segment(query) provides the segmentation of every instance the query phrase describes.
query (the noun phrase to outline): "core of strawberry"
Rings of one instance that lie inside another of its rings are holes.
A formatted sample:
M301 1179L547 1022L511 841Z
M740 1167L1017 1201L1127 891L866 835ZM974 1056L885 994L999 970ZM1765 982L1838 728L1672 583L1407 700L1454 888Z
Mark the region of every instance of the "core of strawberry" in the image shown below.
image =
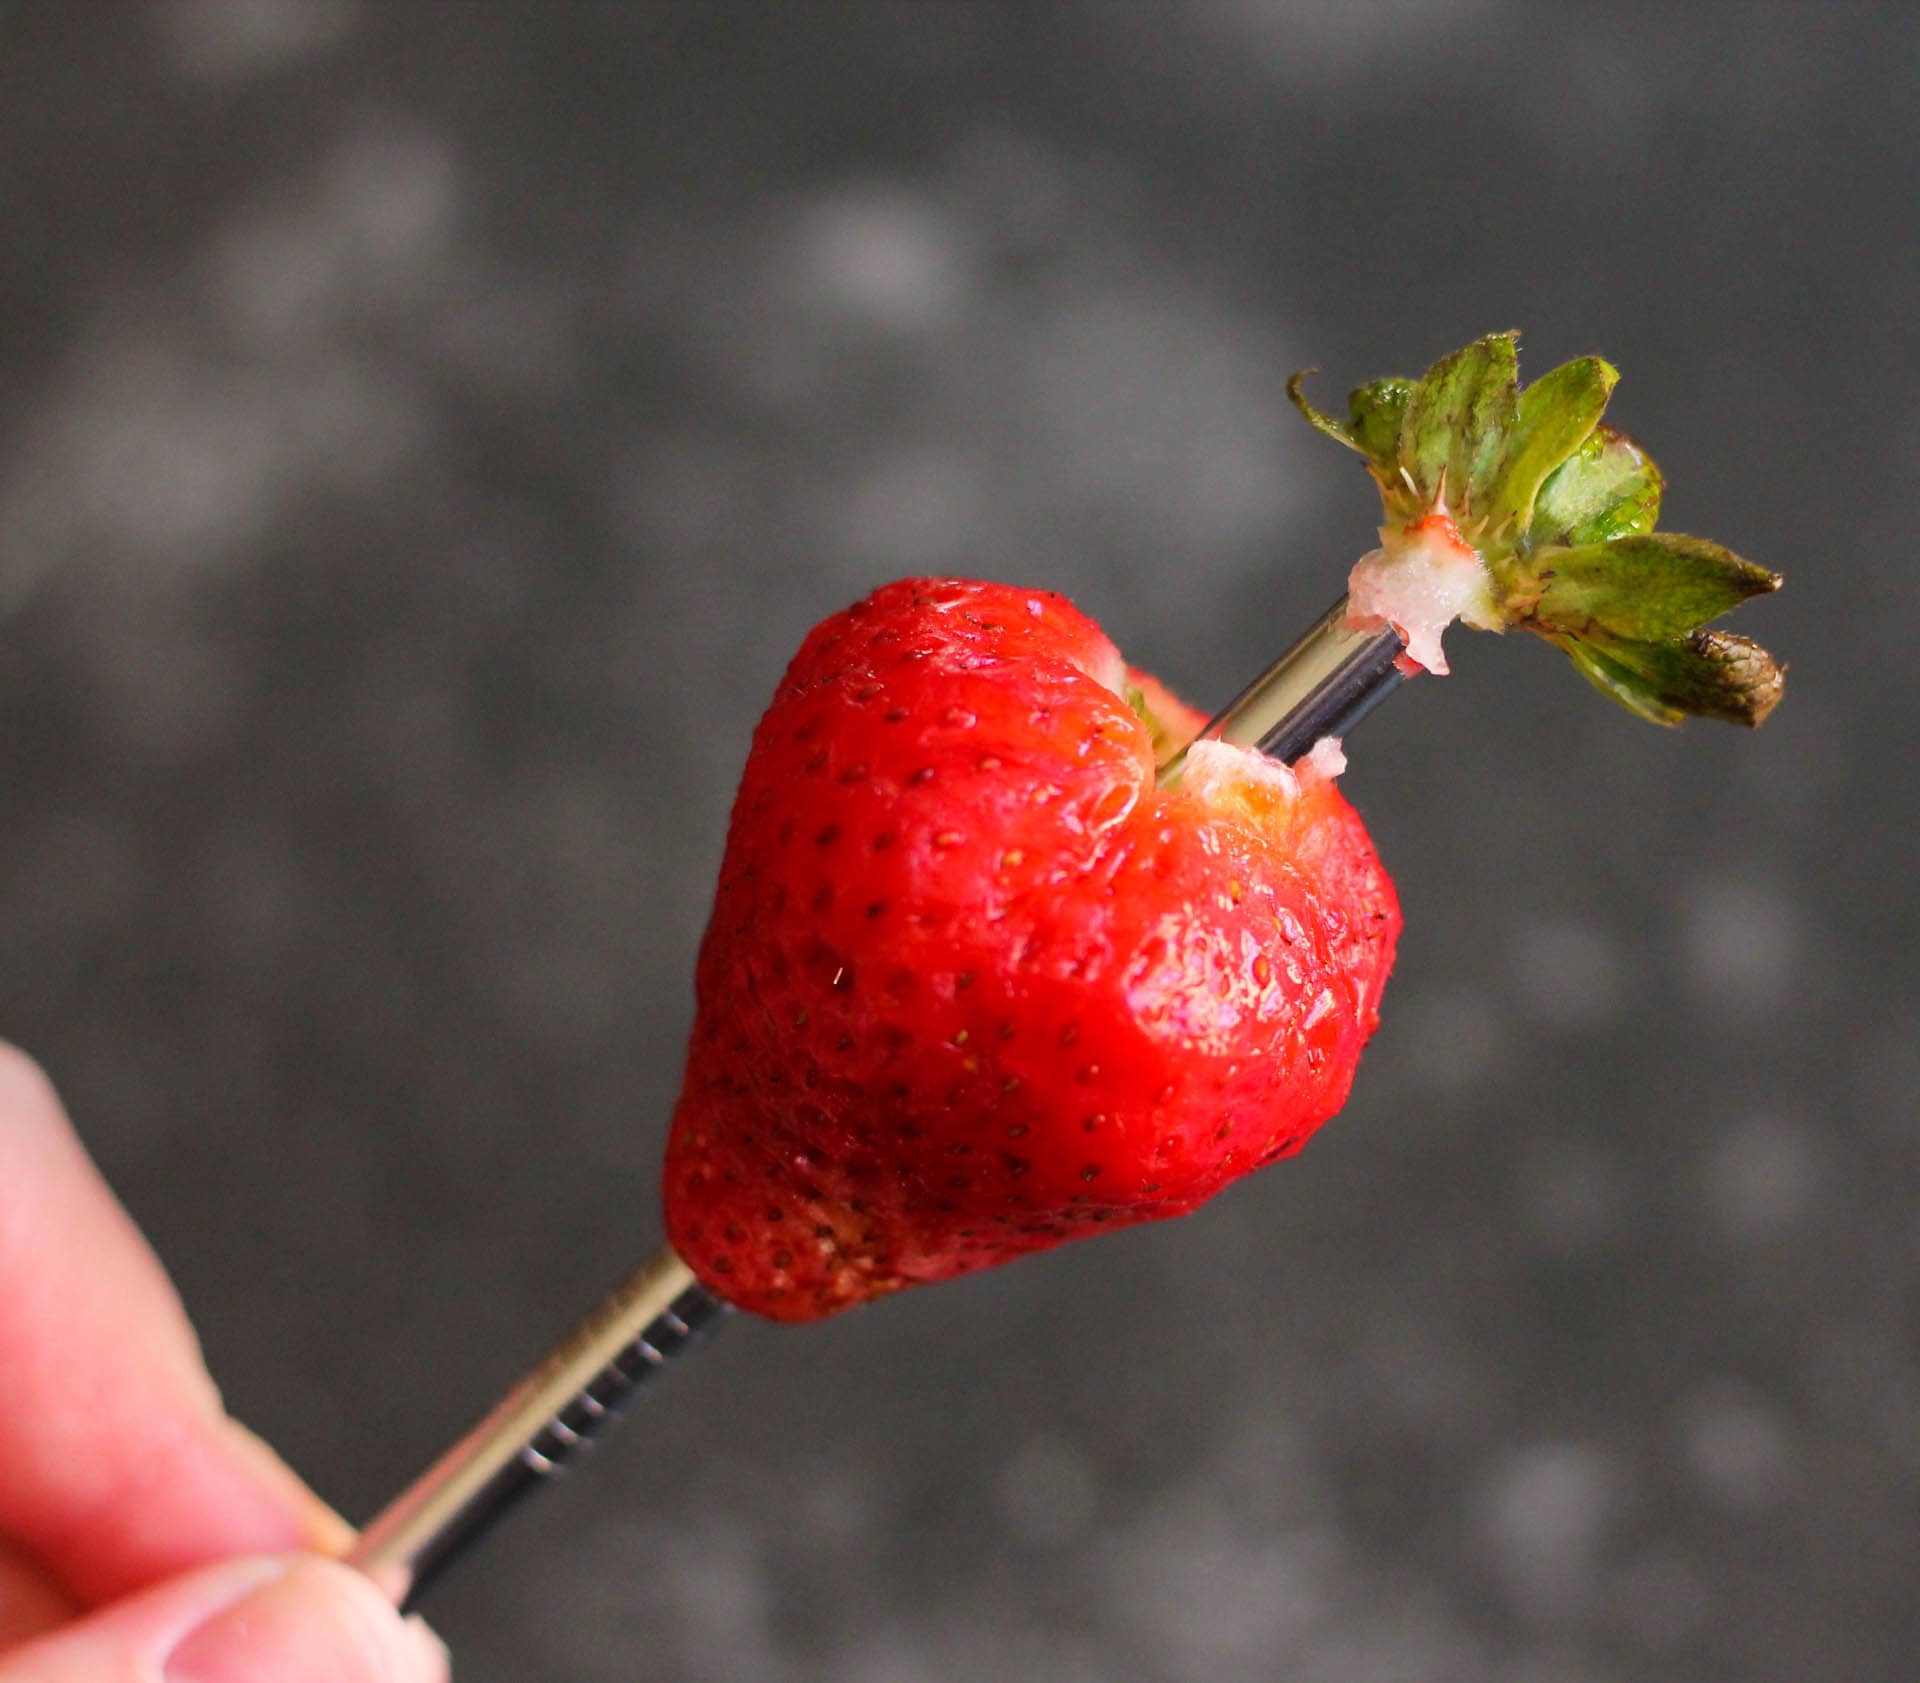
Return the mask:
M1526 629L1561 647L1586 679L1633 713L1667 725L1691 713L1757 726L1781 698L1784 670L1752 640L1706 627L1746 598L1779 588L1780 577L1705 539L1655 531L1664 483L1658 467L1629 437L1601 420L1617 380L1615 368L1595 356L1564 364L1522 390L1517 379L1517 333L1491 334L1437 362L1418 381L1389 376L1354 389L1345 422L1317 410L1303 395L1301 374L1288 383L1291 397L1312 425L1363 456L1379 488L1386 517L1379 546L1356 565L1349 583L1350 621L1357 629L1391 624L1405 640L1408 663L1445 674L1440 633L1455 619L1485 630Z
M793 661L753 739L697 972L698 1016L664 1167L668 1237L705 1284L736 1304L784 1320L810 1320L884 1293L965 1273L1082 1236L1189 1211L1241 1175L1293 1152L1342 1104L1376 1015L1399 927L1399 906L1360 820L1332 783L1338 756L1321 751L1292 769L1219 741L1195 744L1177 788L1156 788L1156 763L1193 736L1204 720L1124 662L1098 628L1057 595L956 579L891 584L815 629Z

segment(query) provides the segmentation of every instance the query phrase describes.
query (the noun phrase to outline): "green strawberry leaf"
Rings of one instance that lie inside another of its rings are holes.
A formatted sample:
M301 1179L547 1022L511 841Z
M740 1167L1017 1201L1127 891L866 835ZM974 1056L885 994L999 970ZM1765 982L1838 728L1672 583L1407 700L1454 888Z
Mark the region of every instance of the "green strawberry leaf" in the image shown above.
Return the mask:
M1658 467L1629 437L1603 423L1539 487L1527 540L1533 547L1552 545L1575 546L1653 531L1659 513L1664 482Z
M1581 636L1596 627L1616 637L1655 642L1678 638L1716 618L1752 596L1779 588L1779 576L1710 541L1678 534L1653 533L1563 550L1549 550L1534 557L1534 577L1545 584L1530 617L1546 628Z
M1603 692L1641 716L1662 724L1676 724L1687 714L1756 727L1767 717L1783 693L1784 671L1762 647L1746 638L1722 631L1696 630L1683 638L1662 642L1554 637L1581 672Z
M1663 701L1656 686L1594 644L1571 637L1554 636L1550 640L1569 656L1576 670L1604 694L1638 716L1660 725L1671 726L1679 724L1685 717L1684 710Z
M1601 418L1618 378L1616 369L1598 357L1587 357L1561 365L1522 390L1500 467L1483 512L1494 526L1511 526L1516 533L1526 533L1533 522L1535 504L1543 483L1589 439Z
M1352 430L1339 420L1314 406L1304 395L1303 384L1307 375L1318 371L1310 368L1295 372L1287 382L1286 389L1289 397L1310 425L1325 435L1360 453L1371 457L1374 453L1361 443Z
M1405 414L1415 383L1402 377L1386 377L1356 388L1349 396L1349 429L1351 438L1361 450L1389 473L1397 472L1397 451Z
M1517 333L1489 335L1437 362L1412 389L1404 411L1399 442L1399 461L1429 505L1443 497L1455 510L1480 507L1478 496L1501 456L1517 405Z

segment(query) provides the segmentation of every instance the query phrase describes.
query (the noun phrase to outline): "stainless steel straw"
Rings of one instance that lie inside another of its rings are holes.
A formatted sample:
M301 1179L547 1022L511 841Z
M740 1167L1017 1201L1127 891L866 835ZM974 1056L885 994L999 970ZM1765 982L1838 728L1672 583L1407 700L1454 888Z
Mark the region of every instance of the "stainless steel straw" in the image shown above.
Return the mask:
M1398 662L1405 645L1393 629L1362 633L1346 628L1347 598L1343 595L1301 639L1250 684L1200 732L1199 740L1216 739L1242 746L1255 746L1272 757L1289 763L1309 751L1323 736L1342 736L1400 684L1402 674ZM1184 748L1161 766L1157 780L1163 788L1178 782L1186 757Z
M519 1497L556 1474L646 1382L723 1321L731 1307L705 1289L671 1247L662 1247L508 1391L494 1409L366 1527L347 1559L380 1582L400 1605L410 1607L433 1579ZM1346 629L1344 596L1300 640L1207 725L1201 736L1254 747L1284 761L1295 760L1323 736L1345 734L1399 683L1402 642L1394 632L1356 633ZM1177 782L1186 756L1183 749L1159 769L1161 787Z

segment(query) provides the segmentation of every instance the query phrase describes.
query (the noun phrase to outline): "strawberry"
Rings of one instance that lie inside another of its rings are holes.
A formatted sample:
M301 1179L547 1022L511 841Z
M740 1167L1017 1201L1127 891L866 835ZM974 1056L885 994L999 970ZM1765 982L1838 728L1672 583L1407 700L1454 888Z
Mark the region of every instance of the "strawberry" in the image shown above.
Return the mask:
M1155 761L1194 735L1203 720L1145 675L1129 672L1109 640L1061 596L945 578L899 582L821 624L807 637L755 733L697 971L698 1014L665 1162L669 1240L709 1287L738 1305L784 1321L812 1320L881 1294L993 1265L1076 1238L1190 1211L1245 1173L1295 1152L1345 1100L1391 964L1401 918L1393 889L1358 817L1335 788L1324 748L1292 771L1246 749L1199 743L1177 788L1155 788Z

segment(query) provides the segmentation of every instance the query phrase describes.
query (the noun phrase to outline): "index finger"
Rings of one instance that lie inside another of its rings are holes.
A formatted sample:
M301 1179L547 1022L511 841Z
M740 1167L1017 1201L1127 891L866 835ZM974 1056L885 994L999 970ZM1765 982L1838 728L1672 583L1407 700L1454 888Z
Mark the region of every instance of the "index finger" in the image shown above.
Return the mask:
M226 1416L178 1297L160 1264L77 1140L50 1085L32 1061L0 1041L0 1531L27 1545L86 1603L103 1600L201 1563L234 1554L340 1549L347 1529L269 1451Z

